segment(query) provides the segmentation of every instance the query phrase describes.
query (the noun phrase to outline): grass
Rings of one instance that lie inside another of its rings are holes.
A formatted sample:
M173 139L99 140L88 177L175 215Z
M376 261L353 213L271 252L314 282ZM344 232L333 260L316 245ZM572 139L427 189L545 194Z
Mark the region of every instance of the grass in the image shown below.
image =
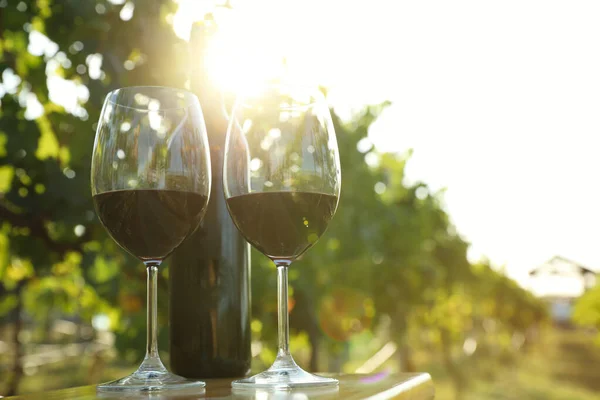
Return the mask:
M540 342L530 348L527 353L522 354L511 363L489 365L489 372L484 375L481 371L476 375L469 375L470 379L469 386L460 400L510 400L517 399L546 400L598 400L600 390L600 347L593 344L594 336L582 331L553 329L545 332ZM81 357L70 357L58 363L49 364L39 368L35 373L24 377L20 386L20 393L38 392L61 388L92 384L124 376L134 370L135 366L129 366L114 360L103 365L89 353ZM452 384L439 362L433 362L430 358L428 363L418 362L421 369L428 371L433 377L436 388L436 399L447 400L455 399ZM475 371L484 369L470 366Z
M508 400L519 399L542 400L598 400L600 390L600 348L594 345L593 336L581 331L556 329L546 332L541 342L517 359L513 365L499 367L491 378L473 381L460 400ZM453 399L454 395L451 383L443 371L433 368L432 373L436 387L436 399Z
M75 357L69 357L64 359L59 362L44 365L32 370L25 370L25 376L21 379L19 387L19 393L22 394L55 390L64 388L89 385L111 380L117 377L122 377L132 372L136 368L116 361L102 365L103 361L98 361L93 355L87 354ZM6 380L4 375L0 381L0 393L1 395Z

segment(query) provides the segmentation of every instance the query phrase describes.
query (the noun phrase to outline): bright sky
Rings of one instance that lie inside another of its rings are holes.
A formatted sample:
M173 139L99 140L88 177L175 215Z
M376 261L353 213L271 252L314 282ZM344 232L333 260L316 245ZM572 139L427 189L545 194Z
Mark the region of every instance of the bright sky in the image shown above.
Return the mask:
M372 128L370 138L381 151L415 150L406 170L411 180L423 180L434 188L446 188L446 207L461 233L472 243L471 257L486 255L498 264L506 264L509 275L521 281L529 270L557 253L592 267L600 267L600 208L600 189L596 186L600 173L600 33L600 1L419 1L409 2L378 0L337 1L331 0L278 1L256 0L235 3L233 12L223 13L222 38L217 47L217 73L224 82L234 81L240 70L261 71L260 53L286 52L291 66L306 79L330 86L330 102L343 115L366 104L389 100L393 103ZM175 27L185 37L193 12L185 4L208 4L212 2L182 0L184 12L177 14Z

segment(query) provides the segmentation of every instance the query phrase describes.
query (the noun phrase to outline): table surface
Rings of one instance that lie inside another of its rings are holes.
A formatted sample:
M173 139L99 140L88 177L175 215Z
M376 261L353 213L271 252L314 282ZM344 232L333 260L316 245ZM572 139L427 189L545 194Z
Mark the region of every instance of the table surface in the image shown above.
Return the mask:
M269 391L261 390L243 391L231 391L231 379L206 379L207 386L203 389L192 392L179 392L164 394L157 393L122 395L97 394L95 386L86 386L41 393L37 393L7 398L15 400L81 400L126 398L131 399L176 399L181 400L204 399L232 399L263 400L272 399L281 400L288 399L292 400L321 399L368 399L375 400L392 399L415 400L429 400L434 398L434 388L430 375L426 373L417 373L413 374L403 373L392 374L383 372L372 374L321 374L337 378L340 382L339 388L283 391Z

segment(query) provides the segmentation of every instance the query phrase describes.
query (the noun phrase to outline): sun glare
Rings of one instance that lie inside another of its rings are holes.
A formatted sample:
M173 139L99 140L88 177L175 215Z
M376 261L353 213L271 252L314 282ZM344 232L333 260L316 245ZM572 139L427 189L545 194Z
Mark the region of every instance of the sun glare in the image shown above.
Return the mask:
M176 35L188 40L191 26L194 22L202 20L207 13L211 13L217 22L218 30L213 36L204 55L210 77L222 90L233 93L252 91L255 86L267 80L282 79L292 83L315 85L322 83L321 77L314 72L319 70L313 66L316 56L326 49L319 49L318 31L309 28L300 21L305 20L299 10L291 10L278 2L263 0L234 3L232 8L224 7L213 1L180 0L178 11L172 20ZM277 15L276 20L269 15Z
M217 33L209 45L205 57L208 73L213 82L224 91L238 94L253 91L258 84L282 75L284 66L282 57L272 52L266 51L255 45L245 45L238 39L236 30L224 30Z

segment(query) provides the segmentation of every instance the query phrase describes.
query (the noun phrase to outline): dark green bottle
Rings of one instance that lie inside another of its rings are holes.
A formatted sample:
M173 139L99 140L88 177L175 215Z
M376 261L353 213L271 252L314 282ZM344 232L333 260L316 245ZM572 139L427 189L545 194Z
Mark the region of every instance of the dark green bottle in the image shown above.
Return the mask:
M209 19L194 25L190 42L191 64L191 90L199 97L205 119L211 152L212 182L209 204L203 221L197 232L173 253L169 265L169 283L170 361L171 371L182 376L192 378L211 378L244 376L249 371L251 359L250 248L235 226L229 214L224 197L222 179L223 155L227 126L221 95L208 78L203 59L204 50L214 27Z

